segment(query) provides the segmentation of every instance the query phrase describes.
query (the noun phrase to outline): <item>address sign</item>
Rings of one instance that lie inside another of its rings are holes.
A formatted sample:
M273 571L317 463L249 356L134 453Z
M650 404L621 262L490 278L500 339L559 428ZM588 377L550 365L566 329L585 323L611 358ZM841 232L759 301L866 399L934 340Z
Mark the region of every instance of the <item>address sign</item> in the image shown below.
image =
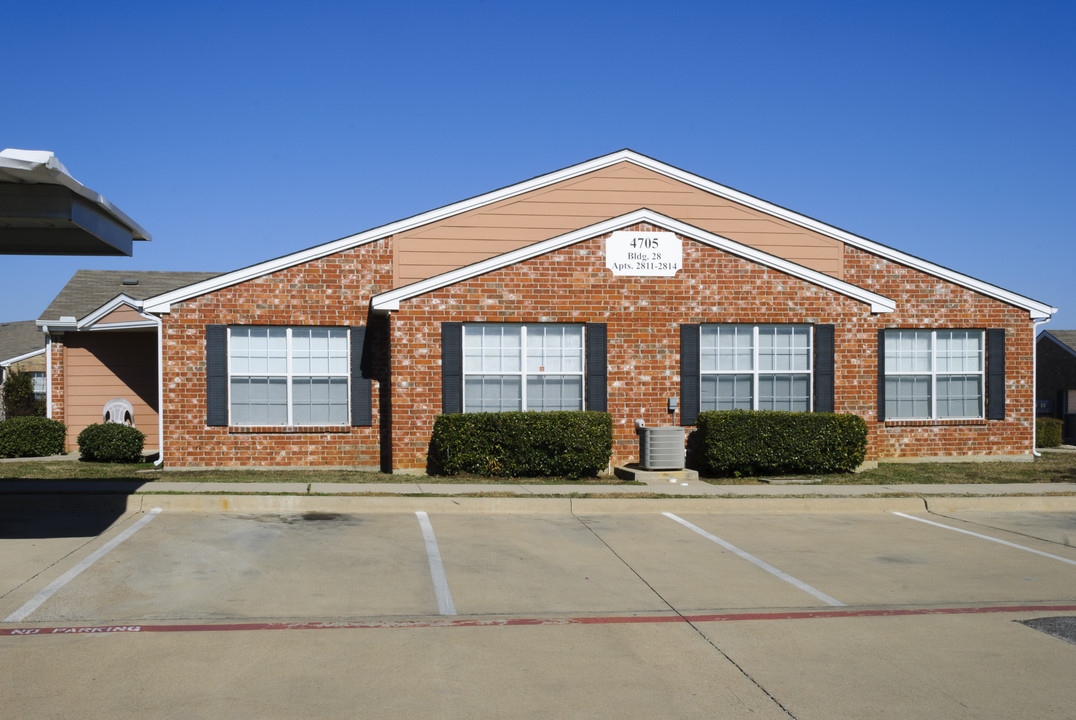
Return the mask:
M608 239L606 245L606 266L617 276L674 276L682 267L682 241L675 233L663 231L650 232L614 231Z

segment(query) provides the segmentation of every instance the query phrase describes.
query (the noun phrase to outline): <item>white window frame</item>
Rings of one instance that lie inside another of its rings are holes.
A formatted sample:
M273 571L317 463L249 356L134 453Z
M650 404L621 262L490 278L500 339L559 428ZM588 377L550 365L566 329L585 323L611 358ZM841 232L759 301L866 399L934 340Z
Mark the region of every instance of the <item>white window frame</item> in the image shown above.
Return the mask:
M579 377L581 394L580 401L580 408L586 410L586 327L582 323L482 323L463 323L461 343L463 355L461 359L462 371L461 379L463 391L462 412L489 412L481 410L470 410L467 406L467 394L466 390L468 377L487 377L491 376L510 377L518 377L520 381L521 400L520 405L521 411L527 411L527 376L539 375L563 377ZM516 327L521 328L520 339L520 370L508 372L468 372L466 359L467 331L489 326ZM527 335L528 327L579 327L581 331L580 360L580 370L576 372L563 372L529 371L527 367Z
M28 371L27 374L31 376L33 393L36 400L45 400L47 393L47 373L44 371Z
M888 410L889 396L885 395L886 419L895 421L914 420L946 421L955 420L985 420L986 406L986 339L984 330L969 328L944 328L938 329L916 328L892 328L884 330L886 340L891 333L930 333L930 343L929 354L930 366L929 371L915 371L899 372L890 369L890 364L886 363L883 391L887 391L888 379L892 377L929 377L929 402L930 412L929 417L903 417L891 416ZM971 416L954 416L938 417L938 379L949 377L964 377L967 376L979 376L979 414ZM938 345L937 336L939 332L979 333L979 371L938 371L937 352ZM885 354L885 344L883 340L882 354Z
M226 356L227 364L228 410L229 424L238 427L315 427L328 426L351 427L351 396L352 392L351 373L351 346L350 329L336 326L290 326L284 327L278 326L242 325L228 327ZM283 378L285 382L287 417L286 422L280 425L259 423L240 424L233 421L232 414L232 395L231 388L233 378ZM293 380L304 378L343 378L347 384L346 419L341 423L312 423L298 424L294 422ZM245 330L268 329L285 329L286 365L286 372L249 373L233 373L232 364L232 332ZM310 373L294 372L293 355L293 330L310 330L318 329L344 331L345 343L347 355L344 372Z
M760 323L756 324L738 323L706 323L700 326L699 351L699 374L700 410L707 411L702 405L702 378L708 376L721 376L752 375L752 410L758 410L760 397L759 390L759 381L761 376L774 376L795 375L806 376L808 389L806 412L812 411L814 406L814 325L798 323ZM730 327L751 328L752 362L750 370L737 369L729 370L703 370L702 365L702 327ZM808 370L760 370L760 328L784 327L807 330L807 352Z

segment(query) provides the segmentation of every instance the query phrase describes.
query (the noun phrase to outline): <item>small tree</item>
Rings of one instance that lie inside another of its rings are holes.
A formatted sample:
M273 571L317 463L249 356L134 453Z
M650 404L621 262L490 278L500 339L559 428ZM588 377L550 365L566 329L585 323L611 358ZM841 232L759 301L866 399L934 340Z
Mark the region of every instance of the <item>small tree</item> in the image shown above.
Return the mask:
M35 397L32 376L13 370L9 370L2 387L4 417L45 416L45 403Z

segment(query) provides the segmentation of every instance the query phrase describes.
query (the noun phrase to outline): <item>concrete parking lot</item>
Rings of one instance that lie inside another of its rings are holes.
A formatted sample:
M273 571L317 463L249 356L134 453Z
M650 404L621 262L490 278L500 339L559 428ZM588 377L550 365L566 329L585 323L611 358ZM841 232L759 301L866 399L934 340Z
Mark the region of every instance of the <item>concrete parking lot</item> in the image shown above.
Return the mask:
M409 506L349 503L345 512L314 510L247 512L132 512L120 507L76 510L38 506L0 511L0 691L7 717L305 717L574 718L653 717L757 718L1070 718L1076 705L1076 646L1021 621L1076 616L1076 512L963 509L929 514L920 505L825 505L789 512L718 512L705 503L642 501L628 507L596 501L565 507L409 497Z

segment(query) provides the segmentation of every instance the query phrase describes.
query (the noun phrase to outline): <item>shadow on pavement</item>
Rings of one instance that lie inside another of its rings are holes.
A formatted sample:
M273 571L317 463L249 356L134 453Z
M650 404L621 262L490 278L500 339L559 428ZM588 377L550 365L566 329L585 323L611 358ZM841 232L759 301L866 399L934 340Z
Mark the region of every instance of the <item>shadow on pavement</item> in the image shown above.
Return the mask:
M105 495L73 497L59 497L47 495L12 495L0 496L0 539L14 539L88 537L99 535L127 512L127 494L118 493Z

